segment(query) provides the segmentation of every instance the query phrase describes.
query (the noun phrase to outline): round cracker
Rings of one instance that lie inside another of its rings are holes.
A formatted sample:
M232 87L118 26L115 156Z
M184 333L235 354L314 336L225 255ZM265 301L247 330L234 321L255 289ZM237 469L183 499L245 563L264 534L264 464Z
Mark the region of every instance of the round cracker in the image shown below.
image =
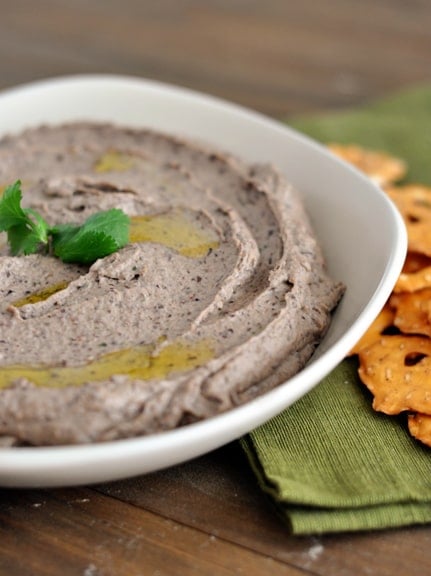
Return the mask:
M414 252L408 252L402 271L393 289L394 293L407 292L412 292L431 287L431 258L422 254Z
M331 143L327 146L335 155L352 164L367 175L380 186L384 187L399 181L404 178L407 172L407 165L405 161L399 158L390 155L382 151L371 150L355 145L343 145L335 143Z
M425 337L415 336L397 335L393 336L385 336L367 348L361 350L359 354L359 375L361 380L373 394L373 409L389 414L396 414L408 410L431 415L431 339Z
M358 354L363 349L377 342L388 329L392 327L395 315L394 310L387 304L386 304L374 321L350 352L350 355Z
M422 185L407 185L400 187L391 187L387 189L387 193L396 205L402 216L407 229L409 251L420 253L431 258L431 187Z
M415 413L408 416L408 428L411 435L418 440L427 445L431 447L431 416L426 414L419 413Z
M402 333L409 334L423 335L431 337L431 288L427 288L410 293L406 292L394 294L391 296L389 301L390 305L395 311L393 323Z

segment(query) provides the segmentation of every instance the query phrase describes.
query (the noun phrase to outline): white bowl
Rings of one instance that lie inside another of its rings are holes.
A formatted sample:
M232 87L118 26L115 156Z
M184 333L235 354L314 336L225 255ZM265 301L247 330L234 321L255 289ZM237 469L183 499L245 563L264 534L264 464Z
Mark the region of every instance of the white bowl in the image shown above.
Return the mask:
M43 123L54 123L84 119L114 122L137 127L144 126L201 139L251 161L268 161L274 163L303 194L311 219L324 251L331 276L346 283L347 291L334 316L329 332L306 367L298 374L273 390L247 404L210 419L160 434L106 443L60 447L0 448L0 484L4 486L48 486L71 485L113 480L157 470L203 454L243 435L283 410L309 391L341 361L373 320L387 299L400 272L405 256L407 241L405 229L399 214L381 190L362 174L336 158L320 145L277 122L235 105L181 88L135 78L96 75L58 78L20 87L0 93L0 135Z

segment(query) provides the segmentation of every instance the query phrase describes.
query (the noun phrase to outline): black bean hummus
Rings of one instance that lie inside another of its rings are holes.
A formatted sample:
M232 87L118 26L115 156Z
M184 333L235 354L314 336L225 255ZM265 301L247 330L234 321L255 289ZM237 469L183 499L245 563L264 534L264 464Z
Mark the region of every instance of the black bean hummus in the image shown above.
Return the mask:
M87 267L63 262L45 253L10 257L5 235L0 235L0 435L3 445L40 445L97 442L158 432L210 417L240 405L285 381L304 366L325 332L345 287L330 278L298 194L275 169L266 165L247 165L237 158L182 139L147 130L136 130L104 124L72 123L67 125L38 127L0 140L0 187L22 180L23 206L35 208L50 224L79 223L95 212L118 206L132 218L129 245Z

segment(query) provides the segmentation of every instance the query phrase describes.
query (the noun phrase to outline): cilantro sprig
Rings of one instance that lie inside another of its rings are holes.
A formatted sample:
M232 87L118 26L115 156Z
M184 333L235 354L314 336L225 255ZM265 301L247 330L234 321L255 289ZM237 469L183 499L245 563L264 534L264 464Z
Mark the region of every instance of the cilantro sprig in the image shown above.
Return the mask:
M30 208L22 208L21 204L22 198L21 183L19 180L6 188L0 200L0 231L6 232L12 255L26 255L42 251L50 252L65 262L89 264L118 250L127 244L129 237L130 218L121 210L116 208L96 213L91 216L81 225L67 224L49 225L38 212Z

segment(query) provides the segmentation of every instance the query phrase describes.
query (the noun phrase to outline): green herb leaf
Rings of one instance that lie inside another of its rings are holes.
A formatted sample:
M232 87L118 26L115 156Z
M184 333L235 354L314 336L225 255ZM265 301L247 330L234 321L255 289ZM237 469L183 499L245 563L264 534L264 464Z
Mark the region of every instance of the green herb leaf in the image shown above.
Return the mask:
M9 186L7 186L0 200L0 231L8 231L13 226L21 224L26 221L26 215L20 205L22 197L20 180Z
M22 195L21 190L21 183L18 181L12 185L7 187L0 200L0 231L6 231L13 256L21 253L28 254L36 252L41 246L48 244L48 233L49 229L48 225L42 217L35 211L31 209L23 209L21 206Z
M7 187L0 199L0 231L7 231L8 241L13 255L35 253L43 247L46 251L51 241L53 254L66 262L89 264L116 251L126 245L129 239L130 219L121 209L114 209L96 213L88 218L82 225L62 224L50 228L38 212L29 208L25 209L21 207L22 194L20 180Z
M37 252L40 248L42 243L36 234L32 232L26 224L20 224L10 228L8 231L8 241L10 245L12 254L15 255L23 254L28 255Z
M92 263L97 259L111 254L128 243L130 221L128 217L122 210L116 209L97 213L89 217L81 226L65 225L54 227L51 231L53 239L52 243L54 254L66 262L78 262L86 264Z

